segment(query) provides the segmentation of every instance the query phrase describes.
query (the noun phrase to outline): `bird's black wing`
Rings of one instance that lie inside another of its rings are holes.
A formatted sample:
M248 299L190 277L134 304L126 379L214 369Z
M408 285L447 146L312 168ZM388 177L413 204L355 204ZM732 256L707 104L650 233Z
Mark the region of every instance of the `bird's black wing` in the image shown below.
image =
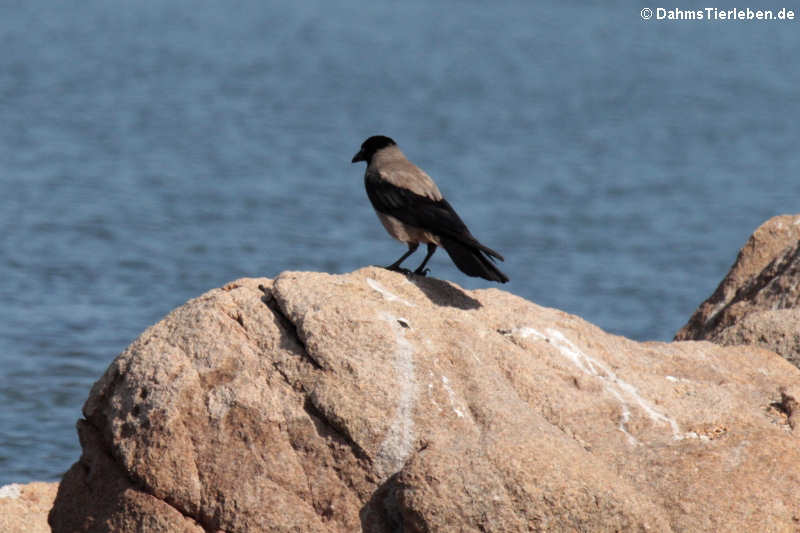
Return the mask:
M406 224L438 234L443 234L455 237L460 234L469 233L467 227L446 200L442 199L437 201L415 193L405 188L397 186L383 179L376 173L368 173L365 177L365 185L368 196L374 208L381 213L389 215Z
M393 217L408 225L428 231L436 235L449 237L476 247L493 256L502 260L502 256L481 244L473 237L464 223L451 206L445 199L435 200L415 193L405 188L396 186L385 180L377 173L368 172L365 176L365 185L368 197L376 211Z

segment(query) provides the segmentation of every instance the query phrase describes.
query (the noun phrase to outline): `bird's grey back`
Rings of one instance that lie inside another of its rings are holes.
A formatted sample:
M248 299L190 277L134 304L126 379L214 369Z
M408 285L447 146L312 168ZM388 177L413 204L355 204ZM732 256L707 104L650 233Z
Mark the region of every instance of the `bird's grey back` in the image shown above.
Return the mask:
M367 169L367 174L379 174L382 179L398 187L407 189L421 196L427 197L435 201L442 200L442 195L434 181L421 169L409 161L397 146L388 146L375 153Z

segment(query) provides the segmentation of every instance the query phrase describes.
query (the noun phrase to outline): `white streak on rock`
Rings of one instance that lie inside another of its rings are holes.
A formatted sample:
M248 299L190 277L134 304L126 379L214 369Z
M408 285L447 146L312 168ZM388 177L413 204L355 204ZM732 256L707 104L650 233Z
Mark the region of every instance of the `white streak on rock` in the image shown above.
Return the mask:
M0 487L0 498L14 499L18 499L21 495L21 485L14 483Z
M374 290L382 295L388 301L397 301L409 307L414 307L414 304L411 303L402 298L401 298L385 288L376 280L372 278L367 278L366 281L369 286Z
M544 341L548 341L547 337L535 329L530 327L522 327L518 328L510 333L515 334L524 339L530 336L534 336Z
M434 394L434 386L433 382L428 382L428 395L431 401L440 413L443 411L441 407L436 400ZM433 372L429 370L429 377L434 378Z
M387 322L395 336L396 346L394 353L393 362L397 382L396 393L396 404L394 418L389 427L386 436L380 446L377 455L377 463L383 475L388 476L400 470L413 449L414 439L414 420L413 413L417 400L418 395L414 364L414 347L406 338L406 329L399 324L398 320L409 321L386 312L380 312L380 318Z
M621 414L618 429L626 435L630 445L635 446L641 443L627 430L627 424L630 420L631 414L629 407L619 392L612 388L606 387L606 388L617 400L621 406Z
M668 425L671 430L674 440L681 440L691 436L682 434L676 421L658 410L639 394L637 388L619 378L612 369L599 359L594 358L582 351L559 331L552 328L548 328L545 335L533 328L523 327L512 332L523 338L532 336L553 344L563 356L585 373L600 378L604 383L605 389L619 401L622 407L620 430L626 434L630 443L634 444L639 443L628 430L627 425L630 418L629 406L634 403L649 416L653 421Z
M481 364L481 360L478 357L473 350L468 347L464 346L463 348L470 353L477 363Z
M448 378L443 375L442 378L442 382L445 389L447 391L451 406L453 410L459 418L463 418L464 414L456 405L455 398L455 394L452 388L450 387Z

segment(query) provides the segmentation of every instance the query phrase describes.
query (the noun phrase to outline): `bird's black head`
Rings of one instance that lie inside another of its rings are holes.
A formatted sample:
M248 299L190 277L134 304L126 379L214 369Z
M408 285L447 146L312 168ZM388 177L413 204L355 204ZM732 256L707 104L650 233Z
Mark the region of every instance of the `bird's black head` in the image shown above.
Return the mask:
M368 164L375 153L380 150L388 146L396 145L396 142L391 138L381 135L370 137L362 143L360 151L353 157L352 162L366 161Z

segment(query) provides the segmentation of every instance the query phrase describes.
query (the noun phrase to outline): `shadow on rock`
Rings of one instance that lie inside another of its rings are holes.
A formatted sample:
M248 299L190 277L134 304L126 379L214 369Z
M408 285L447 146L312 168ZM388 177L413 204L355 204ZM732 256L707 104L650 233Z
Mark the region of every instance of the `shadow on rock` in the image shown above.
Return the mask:
M483 305L477 300L471 297L462 290L446 281L434 278L415 276L409 278L426 296L431 302L438 306L447 307L452 307L464 310L478 309Z
M373 493L371 498L360 511L359 515L363 533L399 532L406 530L398 502L398 493L400 489L397 479L400 473L396 473L389 478Z

